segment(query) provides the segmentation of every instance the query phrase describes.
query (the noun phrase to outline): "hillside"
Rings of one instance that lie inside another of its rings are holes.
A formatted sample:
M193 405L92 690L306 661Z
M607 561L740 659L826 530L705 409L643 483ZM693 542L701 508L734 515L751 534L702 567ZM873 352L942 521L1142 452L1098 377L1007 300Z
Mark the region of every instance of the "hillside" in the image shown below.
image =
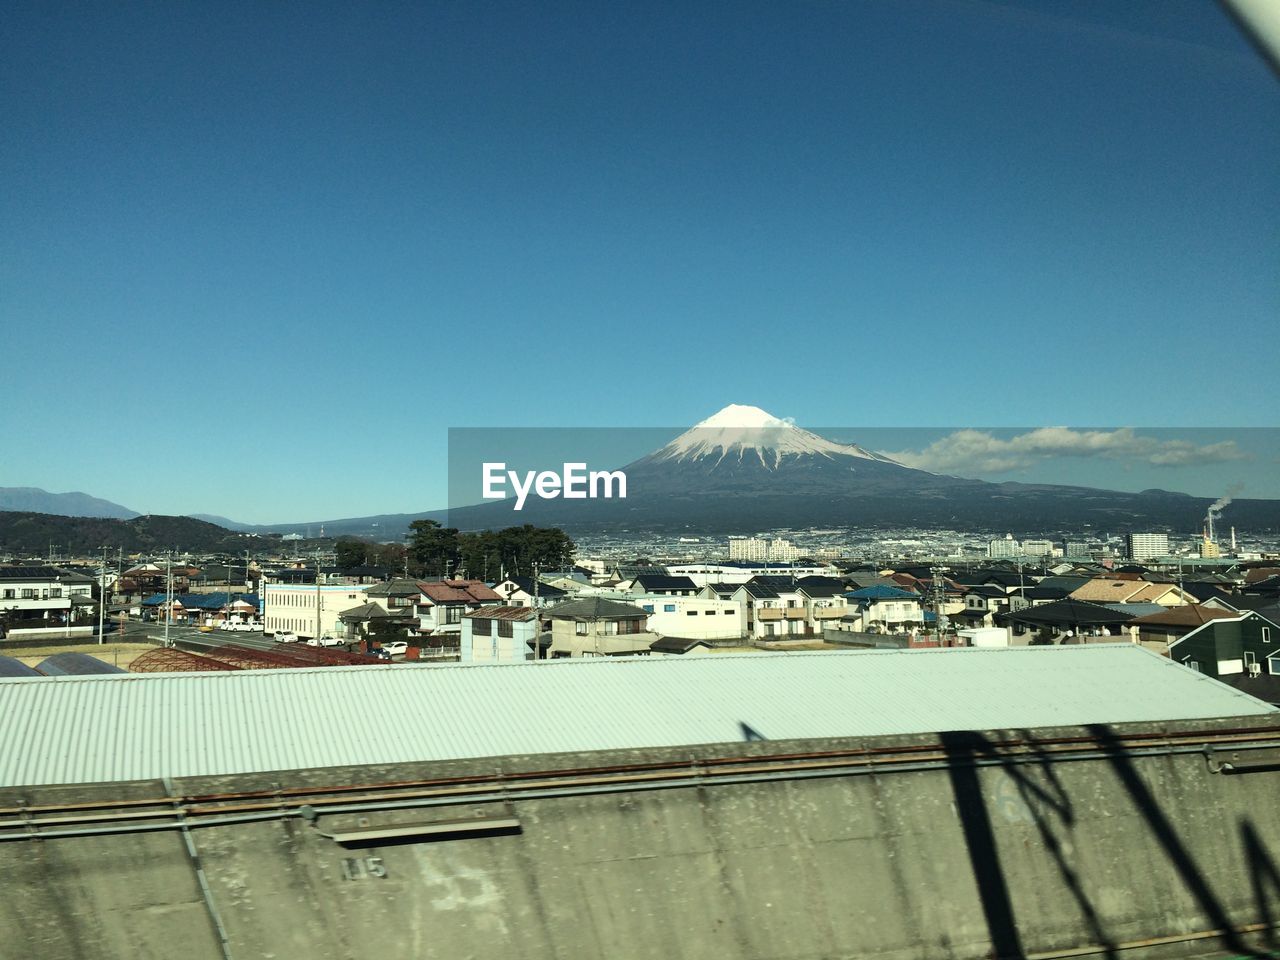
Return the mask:
M60 555L93 555L105 547L112 552L121 549L126 553L148 553L171 549L195 553L243 550L253 542L265 544L279 539L272 536L242 535L207 522L187 517L147 515L125 520L85 517L70 517L31 512L2 511L0 515L0 553L43 557L53 544Z
M138 517L138 512L122 505L80 492L52 493L35 487L0 487L0 511L32 512L70 517L81 517L127 519Z

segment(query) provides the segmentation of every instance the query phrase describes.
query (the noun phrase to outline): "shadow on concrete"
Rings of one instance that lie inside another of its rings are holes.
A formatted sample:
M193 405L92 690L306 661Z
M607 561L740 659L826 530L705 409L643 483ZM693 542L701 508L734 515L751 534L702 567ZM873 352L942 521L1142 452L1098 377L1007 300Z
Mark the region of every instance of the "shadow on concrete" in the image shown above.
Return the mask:
M1256 922L1266 926L1260 935L1265 946L1271 951L1280 946L1280 940L1277 936L1274 924L1278 921L1272 910L1272 904L1280 904L1280 871L1268 853L1264 844L1251 823L1247 820L1240 823L1240 834L1257 911Z
M992 947L991 956L1005 960L1025 957L1006 876L1000 858L990 808L981 788L979 762L996 764L1012 780L1045 849L1073 897L1098 956L1119 960L1123 948L1109 935L1083 881L1067 855L1061 834L1072 829L1075 819L1072 803L1055 770L1053 758L1040 747L1029 731L1022 731L1023 746L1035 757L1029 764L1023 753L1015 763L998 751L994 742L977 732L952 732L939 735L948 758L949 777ZM1088 729L1097 740L1110 767L1185 887L1192 894L1211 927L1225 931L1218 941L1222 947L1244 957L1273 957L1272 952L1254 952L1232 928L1234 923L1160 805L1138 773L1124 746L1107 725L1090 725ZM1240 830L1258 912L1257 922L1269 925L1277 921L1270 906L1280 897L1280 871L1249 821ZM1266 947L1276 946L1275 931L1268 928Z
M1141 814L1179 876L1185 888L1193 897L1214 928L1224 930L1220 941L1224 947L1246 956L1254 956L1235 931L1228 913L1209 886L1190 853L1180 840L1168 817L1139 775L1125 749L1108 725L1087 725L1088 729L1102 746L1109 764L1132 801L1135 809Z

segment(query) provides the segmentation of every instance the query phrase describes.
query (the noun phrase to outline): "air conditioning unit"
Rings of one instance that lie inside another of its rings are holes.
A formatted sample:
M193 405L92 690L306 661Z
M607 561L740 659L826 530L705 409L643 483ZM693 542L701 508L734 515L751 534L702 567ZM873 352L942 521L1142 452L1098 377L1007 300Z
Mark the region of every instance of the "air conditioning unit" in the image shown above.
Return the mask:
M1259 677L1261 672L1261 664L1256 662L1247 664L1247 672L1250 677Z

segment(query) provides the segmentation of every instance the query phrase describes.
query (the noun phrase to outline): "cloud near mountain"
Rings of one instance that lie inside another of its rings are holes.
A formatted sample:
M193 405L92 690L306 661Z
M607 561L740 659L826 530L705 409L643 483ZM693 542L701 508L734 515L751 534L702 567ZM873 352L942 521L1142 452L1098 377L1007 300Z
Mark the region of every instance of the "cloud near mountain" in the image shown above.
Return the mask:
M1057 458L1097 458L1175 467L1251 459L1232 439L1203 446L1179 439L1164 440L1138 435L1131 427L1112 430L1079 430L1063 427L1044 427L1008 438L999 438L989 432L970 429L957 431L932 443L922 450L893 452L887 455L903 465L938 473L973 474L1005 472L1029 467L1045 460Z

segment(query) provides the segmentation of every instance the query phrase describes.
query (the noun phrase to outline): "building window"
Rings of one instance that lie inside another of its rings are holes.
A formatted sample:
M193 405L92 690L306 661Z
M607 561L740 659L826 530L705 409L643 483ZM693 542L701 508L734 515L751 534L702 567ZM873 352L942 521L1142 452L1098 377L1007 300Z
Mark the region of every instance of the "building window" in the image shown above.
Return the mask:
M485 619L475 619L471 621L472 627L473 635L480 636L492 636L492 621Z
M5 589L3 595L5 599L14 599L15 595L15 591L12 589Z
M649 613L654 613L654 604L643 604L642 609Z
M676 611L676 604L663 604L663 611L668 613Z
M1271 642L1270 628L1265 626L1261 628L1261 643L1267 644Z
M36 591L33 589L26 588L28 589L22 589L21 594L21 599L34 599L36 595Z
M511 621L503 620L498 622L498 637L509 638L514 636L513 625Z
M686 615L689 616L694 616L698 614L698 611L694 610L688 610L690 611L686 611Z
M461 620L462 608L459 606L450 606L445 608L445 624L460 624Z
M587 636L587 624L583 621L579 621L575 623L575 634L578 636Z

